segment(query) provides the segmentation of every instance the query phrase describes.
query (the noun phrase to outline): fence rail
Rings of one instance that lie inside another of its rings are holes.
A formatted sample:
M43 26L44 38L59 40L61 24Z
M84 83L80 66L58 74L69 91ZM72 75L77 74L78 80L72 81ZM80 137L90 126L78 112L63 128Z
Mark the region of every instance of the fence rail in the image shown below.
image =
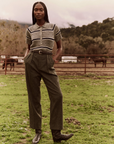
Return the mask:
M72 55L68 54L70 55L61 55L59 59L59 62L54 64L55 69L58 74L86 74L91 73L107 75L114 75L114 55L101 55L103 54L97 55L75 55L77 54ZM23 57L23 55L10 55L2 54L0 56L0 74L25 74L25 67L24 63L18 63L18 59ZM64 56L73 56L77 57L77 61L75 64L74 62L64 63L61 62L61 57ZM101 59L106 60L106 68L102 61L101 63L100 61ZM12 61L8 62L8 60L12 59L13 56L14 56L14 62ZM99 60L96 63L96 68L95 65L95 61L93 60ZM13 62L14 64L14 71L13 68ZM4 65L4 69L2 69L3 67L3 63ZM11 63L11 67L10 65Z

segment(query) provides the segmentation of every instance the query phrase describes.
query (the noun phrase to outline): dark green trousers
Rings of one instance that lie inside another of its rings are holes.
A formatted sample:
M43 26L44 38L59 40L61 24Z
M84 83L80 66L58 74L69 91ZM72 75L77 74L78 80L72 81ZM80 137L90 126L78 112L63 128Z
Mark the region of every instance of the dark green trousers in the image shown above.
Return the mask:
M62 100L62 95L61 90L59 84L58 78L55 71L54 66L53 68L54 62L52 58L52 55L41 55L37 53L33 53L33 52L26 56L24 60L25 62L25 69L26 81L28 93L29 107L30 123L30 127L34 129L41 129L42 121L42 111L40 102L41 98L40 89L40 82L42 78L47 88L50 100L50 129L52 129L61 130L63 127L63 119Z

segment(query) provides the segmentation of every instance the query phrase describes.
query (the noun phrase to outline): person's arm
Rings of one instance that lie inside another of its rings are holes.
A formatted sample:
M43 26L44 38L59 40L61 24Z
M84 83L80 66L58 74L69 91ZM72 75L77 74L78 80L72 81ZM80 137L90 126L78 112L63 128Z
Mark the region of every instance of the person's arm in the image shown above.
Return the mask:
M27 56L30 50L30 45L28 45L28 47L25 53L24 58Z
M57 47L57 51L55 56L53 56L53 59L56 63L57 61L57 59L62 52L62 41L61 40L57 42L56 41Z

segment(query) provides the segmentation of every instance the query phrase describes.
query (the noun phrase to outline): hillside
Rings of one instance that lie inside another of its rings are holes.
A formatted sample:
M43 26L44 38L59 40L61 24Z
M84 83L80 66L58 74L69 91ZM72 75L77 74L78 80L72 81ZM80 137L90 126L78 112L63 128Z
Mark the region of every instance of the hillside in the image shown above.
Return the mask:
M14 21L10 21L0 20L0 53L11 54L24 54L25 52L26 47L25 38L25 33L26 27L28 27L27 25L23 26L18 23L19 22Z
M64 49L65 53L91 53L95 54L100 53L104 54L107 53L114 53L114 18L108 18L104 20L103 21L102 23L98 23L98 21L95 21L90 24L86 25L84 25L81 27L75 27L75 26L71 24L69 28L65 28L61 29L62 34L63 38L63 45L65 46Z
M114 53L114 18L107 18L101 23L100 23L97 21L91 22L93 23L86 25L84 25L81 27L78 26L76 27L70 23L69 28L62 28L61 31L63 38L63 53L66 54L86 54L84 53L91 54L101 54ZM24 55L27 46L25 42L25 32L27 27L31 24L19 23L15 21L0 20L0 53L15 54L20 54Z

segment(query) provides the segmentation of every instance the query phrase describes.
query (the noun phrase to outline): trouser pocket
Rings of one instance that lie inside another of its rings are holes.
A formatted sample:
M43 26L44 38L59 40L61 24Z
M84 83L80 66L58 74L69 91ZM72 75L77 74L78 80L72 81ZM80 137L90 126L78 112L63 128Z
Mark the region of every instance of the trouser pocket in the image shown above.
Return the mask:
M48 67L49 69L53 67L54 63L54 61L52 57L52 55L47 55L47 61Z
M26 63L31 54L30 52L24 59L25 64Z

